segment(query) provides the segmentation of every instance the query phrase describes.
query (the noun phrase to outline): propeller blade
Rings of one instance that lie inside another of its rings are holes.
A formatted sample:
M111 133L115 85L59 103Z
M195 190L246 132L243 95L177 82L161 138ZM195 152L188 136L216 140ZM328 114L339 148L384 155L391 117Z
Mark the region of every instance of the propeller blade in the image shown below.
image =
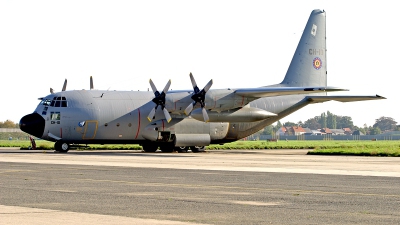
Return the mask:
M166 94L169 89L169 88L171 84L171 80L169 80L166 85L164 89L163 88L163 93Z
M195 93L198 93L200 91L194 78L192 74L193 73L190 73L190 77L193 88Z
M208 90L209 90L213 83L213 82L212 78L203 89L206 93Z
M207 122L205 123L209 122L209 118L205 108L203 106L202 110L203 118L204 118L204 122Z
M93 80L92 76L90 76L90 90L94 89Z
M53 94L54 92L54 91L51 87L50 89L50 93Z
M184 111L186 115L189 115L193 109L193 103L192 103L189 105L188 106Z
M150 78L149 82L151 87L153 91L153 93L155 93L157 98L157 94L156 93L158 92L159 95L159 92L157 90L157 89L154 84L152 80Z
M164 113L164 115L168 123L171 121L171 117L167 109L164 107L163 111Z
M150 112L147 118L147 119L151 122L155 114L155 108L153 108Z
M62 91L65 91L67 86L67 80L66 78L63 86Z

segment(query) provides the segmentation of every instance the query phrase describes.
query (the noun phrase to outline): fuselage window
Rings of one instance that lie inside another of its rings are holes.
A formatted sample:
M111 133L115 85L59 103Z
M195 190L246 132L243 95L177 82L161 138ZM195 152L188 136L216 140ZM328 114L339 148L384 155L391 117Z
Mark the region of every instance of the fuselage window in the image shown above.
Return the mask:
M51 112L51 117L50 115L51 119L52 120L60 120L61 116L60 117L60 112Z
M56 101L55 103L55 107L60 107L60 101Z
M48 106L44 107L43 112L42 110L42 115L46 115L47 114Z

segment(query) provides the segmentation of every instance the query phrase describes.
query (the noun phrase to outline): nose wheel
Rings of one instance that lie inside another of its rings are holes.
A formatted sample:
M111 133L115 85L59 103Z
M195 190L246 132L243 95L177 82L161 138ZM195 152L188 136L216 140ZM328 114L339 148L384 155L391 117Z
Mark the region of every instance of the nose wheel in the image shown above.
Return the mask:
M55 150L59 152L68 152L68 151L70 148L69 144L60 140L61 141L57 141L54 146Z

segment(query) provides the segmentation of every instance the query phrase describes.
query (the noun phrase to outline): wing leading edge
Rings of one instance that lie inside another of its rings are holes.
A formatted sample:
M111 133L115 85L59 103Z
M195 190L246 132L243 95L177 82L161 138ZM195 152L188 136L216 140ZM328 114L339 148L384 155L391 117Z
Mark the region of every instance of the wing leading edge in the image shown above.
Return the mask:
M234 92L238 95L246 97L253 97L257 98L266 97L278 96L287 95L304 94L315 93L327 92L340 91L348 91L348 89L345 89L333 87L263 87L261 88L252 88L238 89Z

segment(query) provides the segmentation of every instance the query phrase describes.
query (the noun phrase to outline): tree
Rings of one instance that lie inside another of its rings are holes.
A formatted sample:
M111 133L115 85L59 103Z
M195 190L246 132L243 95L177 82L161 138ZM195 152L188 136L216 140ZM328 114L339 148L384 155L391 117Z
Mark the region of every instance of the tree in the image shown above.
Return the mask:
M336 129L337 125L336 127L337 124L336 123L336 115L333 114L328 111L327 112L327 127L332 129Z
M382 133L379 127L373 127L369 130L369 134L371 135L375 135L380 134Z
M286 127L297 126L297 124L293 122L288 122L290 121L286 122L282 125Z
M0 122L0 128L18 128L18 124L16 124L13 122L9 120L7 120L3 122Z
M337 124L337 126L336 127L341 129L344 128L351 128L349 129L354 130L354 125L351 117L345 116L337 116L336 120Z
M320 125L321 123L322 128L326 128L327 126L327 118L325 112L321 114L320 119L318 122L319 122Z
M302 121L298 121L297 124L297 126L302 127L304 127L304 123Z
M372 126L375 128L378 127L381 131L392 130L394 130L396 126L397 123L393 118L389 117L385 117L383 116L378 119L376 119L376 123Z
M273 125L268 125L270 126L266 126L263 130L262 134L265 135L273 135L274 131L274 129Z
M309 119L304 122L304 127L307 127L313 130L316 130L322 128L321 124L318 123L319 117L316 116L316 117Z

